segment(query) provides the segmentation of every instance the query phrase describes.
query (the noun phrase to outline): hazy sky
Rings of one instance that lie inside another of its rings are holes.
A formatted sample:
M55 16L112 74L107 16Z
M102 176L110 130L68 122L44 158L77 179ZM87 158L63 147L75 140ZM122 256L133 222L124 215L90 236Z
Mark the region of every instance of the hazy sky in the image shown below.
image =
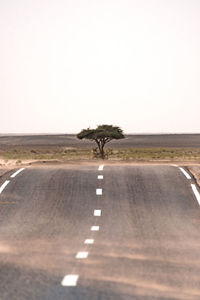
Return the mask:
M79 131L83 128L92 127L104 123L118 125L127 133L156 132L200 132L200 0L1 0L0 5L0 102L1 106L0 133L30 133L53 132L74 133Z

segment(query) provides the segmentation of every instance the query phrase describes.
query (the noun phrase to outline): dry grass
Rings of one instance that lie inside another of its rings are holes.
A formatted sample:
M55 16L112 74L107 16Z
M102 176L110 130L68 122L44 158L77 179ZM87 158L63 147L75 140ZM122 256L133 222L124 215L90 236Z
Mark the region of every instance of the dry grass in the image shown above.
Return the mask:
M171 161L189 161L200 162L200 149L190 148L191 149L181 148L136 148L106 149L106 157L108 160L131 161ZM86 148L68 148L60 147L56 148L54 147L46 149L37 147L39 148L22 149L24 148L0 150L0 158L6 161L9 160L15 160L19 163L24 160L58 160L62 161L77 160L95 160L99 158L94 156L92 149Z
M200 161L200 149L192 149L172 148L129 148L125 149L120 149L111 151L110 157L116 158L124 160L148 161L158 161L162 160L173 161L180 161L187 160L196 161L196 162Z

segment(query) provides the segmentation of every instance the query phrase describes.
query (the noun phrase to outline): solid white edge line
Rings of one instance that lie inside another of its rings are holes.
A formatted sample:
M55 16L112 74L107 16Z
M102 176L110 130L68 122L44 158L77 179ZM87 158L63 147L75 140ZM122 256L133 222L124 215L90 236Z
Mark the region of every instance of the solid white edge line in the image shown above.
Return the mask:
M103 179L103 175L98 175L97 179L98 178L99 179Z
M22 168L18 170L9 177L13 178L25 169L23 168Z
M97 188L96 191L96 195L102 195L102 189L101 188Z
M101 216L101 210L97 209L99 210L94 210L94 216Z
M104 165L100 165L98 169L100 171L102 171L104 167Z
M191 184L192 189L195 195L199 205L200 205L200 195L197 189L195 184Z
M99 231L99 226L92 226L91 229L91 231Z
M94 243L94 239L86 239L84 242L84 244L93 244Z
M179 167L179 168L183 174L184 174L187 179L191 179L191 177L183 168Z
M79 259L84 259L88 257L88 252L79 252L76 254L76 258Z
M77 280L78 282L79 275L73 274L74 275L69 274L67 275L63 278L63 279L61 283L62 286L76 286L77 284Z
M9 183L11 181L7 180L2 184L2 186L0 188L0 195L2 192Z

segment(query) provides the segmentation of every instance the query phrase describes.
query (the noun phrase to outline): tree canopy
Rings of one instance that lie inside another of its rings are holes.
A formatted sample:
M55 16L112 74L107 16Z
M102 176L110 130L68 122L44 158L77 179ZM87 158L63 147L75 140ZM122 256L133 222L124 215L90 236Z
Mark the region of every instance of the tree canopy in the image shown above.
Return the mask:
M104 148L105 144L109 142L114 139L121 139L125 137L121 128L117 126L109 125L100 125L95 129L89 129L91 128L84 129L79 133L77 134L77 138L82 139L87 139L96 142L98 147L101 158L103 158L105 157L104 152Z

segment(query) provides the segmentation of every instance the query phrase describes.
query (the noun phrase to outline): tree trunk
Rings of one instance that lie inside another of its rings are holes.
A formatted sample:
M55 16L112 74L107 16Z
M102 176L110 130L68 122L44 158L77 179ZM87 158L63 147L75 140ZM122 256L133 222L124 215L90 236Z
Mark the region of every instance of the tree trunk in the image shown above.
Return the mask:
M106 144L102 143L102 141L95 140L97 144L99 149L100 156L103 160L105 158L104 149L104 145Z
M105 146L101 145L100 150L100 155L103 160L105 158L104 151L104 147Z

